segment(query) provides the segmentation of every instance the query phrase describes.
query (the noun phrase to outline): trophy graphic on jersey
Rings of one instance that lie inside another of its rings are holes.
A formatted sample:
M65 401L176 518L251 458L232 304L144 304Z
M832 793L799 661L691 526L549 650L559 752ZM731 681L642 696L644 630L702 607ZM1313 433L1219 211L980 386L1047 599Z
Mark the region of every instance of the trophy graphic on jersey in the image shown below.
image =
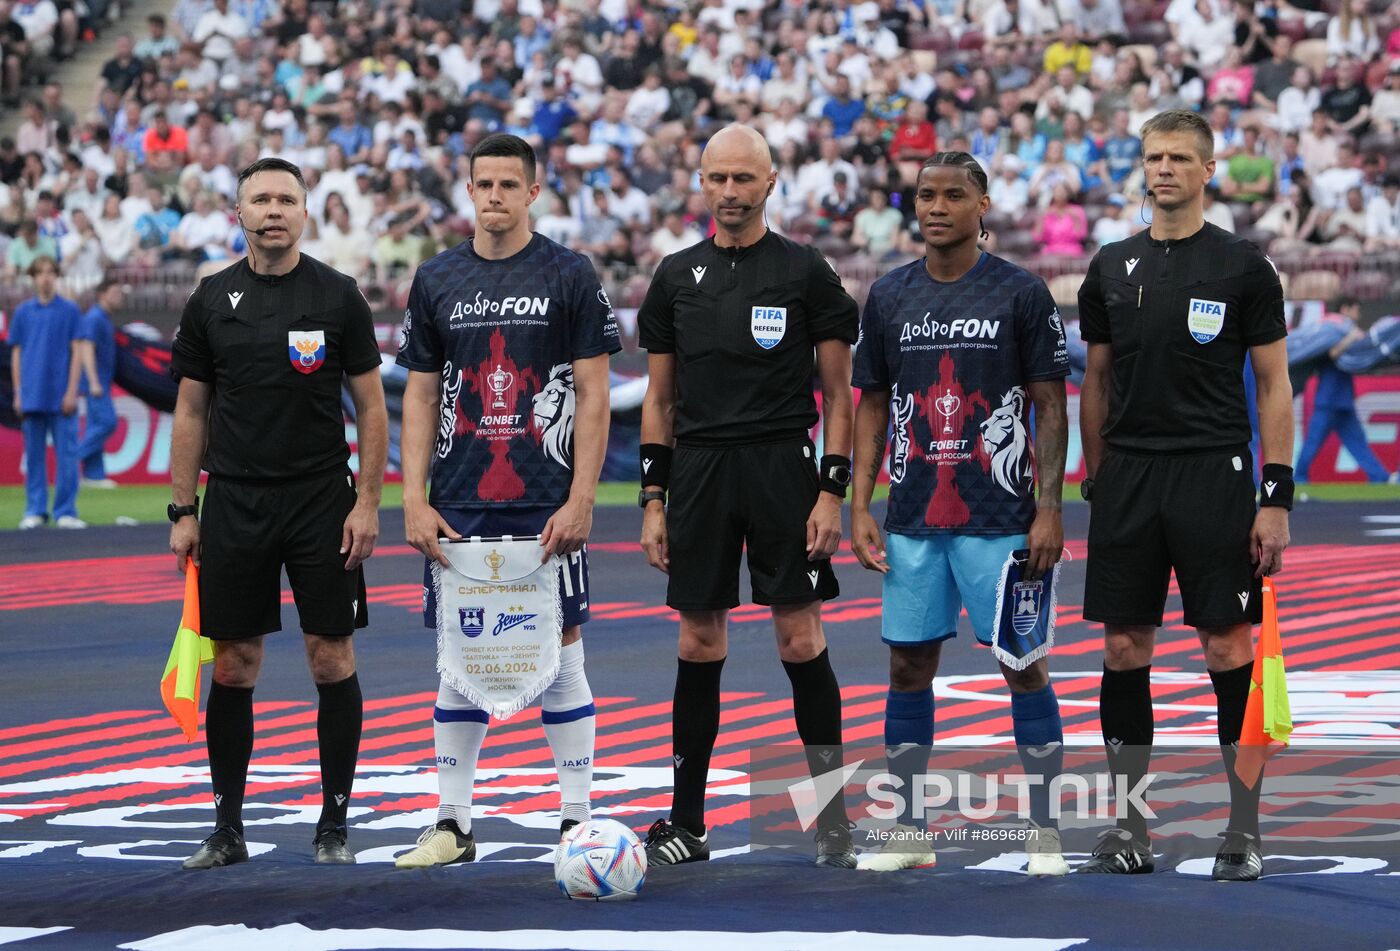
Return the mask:
M514 381L514 375L504 370L498 363L496 369L491 373L487 375L487 383L494 396L491 406L492 409L506 409L507 405L504 398L505 393Z
M946 390L944 395L940 396L934 401L936 409L944 418L944 425L942 431L944 435L954 434L954 429L952 423L952 419L961 406L961 399L950 390Z

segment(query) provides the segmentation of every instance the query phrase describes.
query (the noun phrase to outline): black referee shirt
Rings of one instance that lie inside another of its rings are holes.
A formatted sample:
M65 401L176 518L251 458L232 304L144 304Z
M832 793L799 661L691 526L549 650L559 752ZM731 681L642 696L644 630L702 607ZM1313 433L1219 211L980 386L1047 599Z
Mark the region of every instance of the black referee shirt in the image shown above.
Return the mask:
M1102 435L1111 447L1134 452L1198 452L1248 445L1252 436L1243 383L1243 367L1248 348L1280 340L1286 333L1281 283L1274 265L1250 243L1208 223L1192 237L1171 241L1151 240L1147 231L1104 247L1095 255L1079 293L1080 331L1086 343L1111 343L1113 360L1110 409Z
M815 343L838 338L854 345L858 334L858 308L820 252L770 232L747 248L718 248L711 238L665 258L657 269L639 314L640 344L651 353L675 353L677 396L674 429L677 444L708 447L748 445L777 442L805 435L818 420L812 385Z
M349 461L341 399L342 375L357 375L380 366L370 311L354 280L303 253L297 266L285 276L256 275L244 260L203 280L187 301L173 348L172 371L177 375L213 384L207 448L202 467L213 475L246 480L275 481L298 478L335 469Z

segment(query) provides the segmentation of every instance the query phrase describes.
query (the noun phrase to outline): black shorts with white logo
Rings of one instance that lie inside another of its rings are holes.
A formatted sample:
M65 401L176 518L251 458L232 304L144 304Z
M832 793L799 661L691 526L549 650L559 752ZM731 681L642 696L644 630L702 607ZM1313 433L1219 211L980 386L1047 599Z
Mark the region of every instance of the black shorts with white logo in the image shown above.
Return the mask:
M820 491L813 444L805 438L794 442L729 448L677 447L674 453L667 516L670 561L667 604L678 610L718 610L739 605L739 563L746 547L754 603L770 605L799 604L836 597L840 590L829 560L808 561L806 549L806 524Z
M285 566L304 633L343 637L368 624L363 568L345 571L347 555L340 552L344 521L356 503L354 480L349 470L339 469L331 473L275 484L245 482L210 476L202 508L200 589L202 634L215 639L240 639L281 630L281 572Z
M1088 620L1124 625L1161 625L1171 572L1175 570L1187 626L1207 629L1262 621L1261 585L1251 559L1250 536L1256 512L1252 457L1247 447L1196 454L1172 455L1141 455L1108 448L1095 478L1089 530L1084 616Z

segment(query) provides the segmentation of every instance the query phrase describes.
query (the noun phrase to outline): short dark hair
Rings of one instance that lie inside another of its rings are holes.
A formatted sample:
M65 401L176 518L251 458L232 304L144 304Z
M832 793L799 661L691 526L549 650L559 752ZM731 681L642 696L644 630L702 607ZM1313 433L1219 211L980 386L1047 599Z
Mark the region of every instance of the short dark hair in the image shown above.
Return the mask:
M1211 161L1214 157L1214 135L1208 123L1199 114L1183 109L1171 109L1157 114L1142 125L1139 138L1145 142L1149 135L1185 132L1195 135L1198 142L1198 153L1203 162Z
M113 288L119 288L123 286L123 282L115 278L110 277L106 277L97 285L94 292L95 298L99 299L109 290Z
M295 164L282 158L272 157L266 157L257 160L245 167L238 175L235 195L236 199L241 200L242 189L247 180L257 173L268 171L278 171L287 173L292 175L302 190L304 200L307 194L308 189L301 169Z
M1331 308L1333 312L1341 312L1343 309L1354 306L1360 306L1360 300L1353 295L1341 295L1334 299Z
M39 271L46 268L51 268L56 275L61 274L61 269L56 259L49 255L40 255L33 259L27 269L27 273L31 278L36 277Z
M534 149L528 142L516 135L505 133L496 133L485 137L474 147L470 155L469 167L474 178L474 165L478 158L493 157L518 158L522 162L527 185L533 185L536 178L537 161Z
M943 151L934 154L921 165L920 174L926 169L938 167L949 167L962 168L985 196L989 191L989 181L985 170L979 162L969 153L962 151Z

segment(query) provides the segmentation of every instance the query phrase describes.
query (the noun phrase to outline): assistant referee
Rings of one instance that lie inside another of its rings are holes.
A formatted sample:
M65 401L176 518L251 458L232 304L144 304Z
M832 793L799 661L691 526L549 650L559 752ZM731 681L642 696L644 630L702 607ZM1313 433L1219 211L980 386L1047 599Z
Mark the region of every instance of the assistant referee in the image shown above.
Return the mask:
M361 732L362 700L350 634L367 623L362 562L371 554L378 532L378 508L387 448L387 418L370 311L354 280L301 253L299 246L307 215L305 182L297 165L269 157L247 166L238 177L236 215L248 239L249 257L203 280L186 303L173 351L172 369L180 379L171 450L173 494L170 546L183 572L187 554L199 565L202 633L216 640L216 658L207 707L206 730L217 827L183 867L202 870L248 859L240 811L253 741L253 690L263 660L263 635L280 629L280 574L285 567L300 616L307 658L319 695L318 734L324 803L313 844L317 863L354 863L346 844L346 818ZM349 384L357 412L360 477L358 491L350 467L341 403L342 380ZM209 475L202 514L196 493L201 466Z
M849 482L852 426L851 347L858 334L858 308L820 253L768 231L763 210L776 180L767 142L751 128L734 125L711 137L702 156L701 189L718 228L715 236L662 260L639 313L640 343L648 352L649 381L642 414L643 545L650 564L669 574L667 603L680 612L679 659L673 706L674 795L671 816L654 823L647 838L648 863L667 865L709 858L704 812L705 780L719 725L720 677L727 651L727 612L739 604L738 565L746 547L754 602L771 606L780 657L793 688L795 724L816 773L840 767L841 700L821 626L820 603L839 594L829 560L841 541L841 505ZM817 865L854 868L855 862L842 796L837 795L817 820ZM826 455L819 468L808 432L819 419L811 387L815 368L822 390Z
M1091 504L1084 617L1105 623L1105 651L1100 708L1110 767L1135 786L1146 773L1153 736L1150 665L1172 570L1176 573L1187 624L1197 629L1218 703L1218 733L1230 786L1230 819L1212 872L1215 880L1252 881L1262 872L1257 788L1247 789L1232 770L1252 675L1251 626L1261 621L1261 577L1281 571L1292 498L1292 396L1287 367L1283 297L1278 271L1255 246L1203 221L1203 189L1215 172L1212 132L1201 116L1173 109L1153 117L1142 128L1144 167L1154 215L1149 231L1103 248L1093 260L1079 294L1081 332L1089 351L1079 410L1087 474L1082 491ZM1080 872L1149 873L1154 865L1145 819L1129 806ZM1249 354L1256 378L1263 477L1258 509L1243 372Z

